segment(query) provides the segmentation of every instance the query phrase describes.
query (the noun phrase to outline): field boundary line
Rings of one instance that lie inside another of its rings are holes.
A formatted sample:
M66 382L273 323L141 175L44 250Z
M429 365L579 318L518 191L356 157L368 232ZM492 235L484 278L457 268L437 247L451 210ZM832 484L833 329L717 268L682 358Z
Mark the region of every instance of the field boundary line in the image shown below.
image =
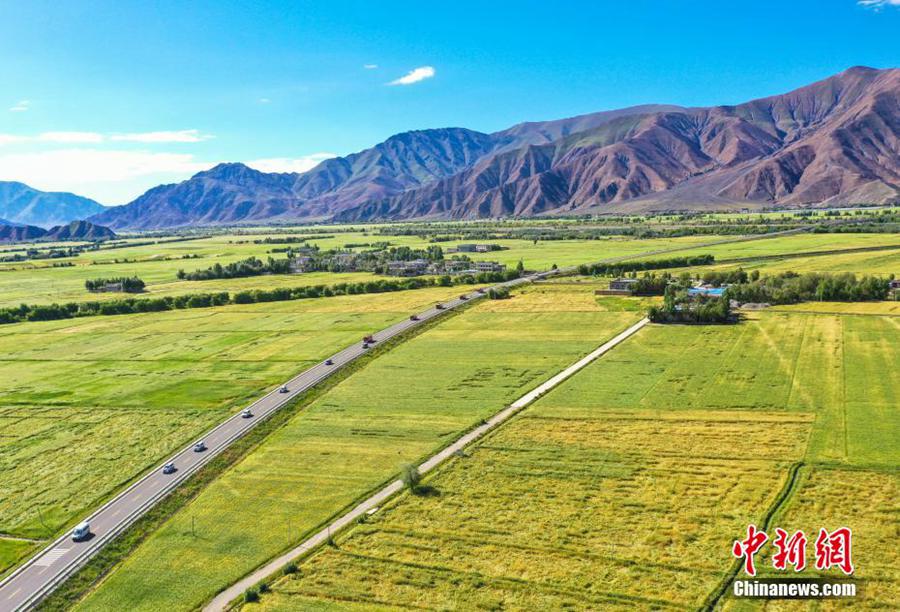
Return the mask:
M367 512L380 506L405 488L402 480L397 478L334 520L292 549L274 559L219 593L203 608L204 612L220 612L230 608L230 604L248 589L278 572L288 563L309 553L330 540L334 534L351 525ZM501 425L523 409L639 331L649 323L649 319L643 318L521 397L417 466L420 473L425 474L433 470L454 456L470 444Z
M788 477L784 485L770 507L767 510L762 519L760 530L764 532L768 532L770 524L775 515L784 507L795 491L799 478L799 471L805 464L804 460L792 463L788 471ZM727 592L729 587L737 576L742 566L742 559L735 559L731 567L717 586L707 597L699 609L704 612L713 612Z

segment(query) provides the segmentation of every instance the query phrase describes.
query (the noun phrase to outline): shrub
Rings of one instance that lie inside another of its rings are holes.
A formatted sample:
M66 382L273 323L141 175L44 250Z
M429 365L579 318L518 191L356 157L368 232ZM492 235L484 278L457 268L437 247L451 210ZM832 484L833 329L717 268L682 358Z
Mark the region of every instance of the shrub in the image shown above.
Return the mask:
M253 603L259 601L259 592L253 588L249 588L244 592L244 596L243 598L245 603Z
M411 464L407 464L403 468L401 475L401 479L405 487L407 487L410 491L414 492L420 483L421 481L421 475L415 465Z

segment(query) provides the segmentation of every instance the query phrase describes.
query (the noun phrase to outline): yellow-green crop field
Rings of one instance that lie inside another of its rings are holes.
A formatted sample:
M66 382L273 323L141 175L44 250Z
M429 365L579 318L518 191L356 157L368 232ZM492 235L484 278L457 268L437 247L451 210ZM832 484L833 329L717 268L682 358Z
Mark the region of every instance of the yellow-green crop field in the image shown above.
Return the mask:
M94 506L132 478L266 390L374 330L380 329L455 293L453 288L432 288L413 291L119 316L0 325L0 534L44 539ZM0 571L33 547L33 543L0 537Z
M799 253L882 246L900 246L900 235L888 233L857 234L800 234L759 239L749 241L686 249L679 251L678 255L690 255L713 254L717 260L783 255L782 254L794 255ZM723 240L728 238L711 236L703 242L712 242L718 239ZM862 255L877 256L880 252L869 252ZM864 267L854 271L862 273L868 272ZM660 256L649 256L645 259L653 259ZM881 255L891 253L884 250ZM789 266L791 260L787 260Z
M203 604L208 598L276 554L380 484L396 476L404 464L426 457L637 320L643 314L635 308L599 307L590 287L539 286L526 288L511 299L479 303L379 357L318 399L265 441L256 451L224 474L143 543L80 604L81 610L138 610L187 609Z
M649 326L525 410L517 418L426 479L431 495L402 495L299 565L299 572L276 580L259 604L246 604L246 610L499 609L697 609L727 578L733 563L730 544L776 509L771 525L814 532L846 525L854 528L857 574L864 584L863 596L850 607L893 610L898 607L897 506L900 423L897 371L900 367L900 317L779 312L761 312L734 326ZM728 609L759 608L726 596L716 607ZM787 490L791 465L799 475ZM775 507L783 488L788 496Z

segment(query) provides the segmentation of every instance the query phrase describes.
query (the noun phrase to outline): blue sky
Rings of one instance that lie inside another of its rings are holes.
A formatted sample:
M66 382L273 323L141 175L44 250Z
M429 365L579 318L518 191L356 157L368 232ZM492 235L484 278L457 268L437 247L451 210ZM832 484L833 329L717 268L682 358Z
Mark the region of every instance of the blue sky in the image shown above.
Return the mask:
M0 180L21 180L41 189L70 190L112 205L127 202L155 184L179 180L221 161L243 161L267 170L305 169L327 155L355 152L405 130L454 126L493 132L523 120L542 120L643 103L727 104L787 91L855 65L900 67L900 1L815 0L550 2L523 0L512 2L306 2L246 1L134 2L30 0L0 3Z

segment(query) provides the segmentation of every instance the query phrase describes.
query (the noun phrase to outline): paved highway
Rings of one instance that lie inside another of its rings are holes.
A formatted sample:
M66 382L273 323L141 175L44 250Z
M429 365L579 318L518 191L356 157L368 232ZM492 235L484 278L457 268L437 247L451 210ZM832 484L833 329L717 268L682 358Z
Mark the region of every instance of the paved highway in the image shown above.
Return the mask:
M31 608L85 563L96 552L135 521L145 512L233 442L294 398L322 381L344 366L371 350L362 348L361 341L329 357L333 365L326 365L324 361L306 370L285 383L288 390L285 394L277 388L249 406L253 417L243 418L240 411L199 437L208 446L204 452L194 452L193 444L168 459L88 517L92 537L77 543L67 534L53 542L0 583L0 611L16 611ZM372 335L377 345L473 300L484 297L484 293L475 291L442 303L443 309L433 307L416 315L417 321L408 318ZM498 285L510 287L546 277L549 273L540 273ZM177 469L173 474L162 474L162 466L172 461Z
M339 369L366 353L360 341L332 356L333 365L318 364L286 382L288 393L281 393L277 388L249 406L254 417L244 419L239 412L196 439L205 441L207 448L204 452L193 452L193 445L178 452L85 519L90 523L92 537L77 543L67 534L59 538L33 557L0 583L0 612L28 610L76 571L107 543L124 530L155 504L233 442L298 395L319 383ZM376 342L383 342L407 330L422 324L468 302L483 297L483 293L471 292L463 299L459 297L443 303L444 309L431 308L417 315L417 320L407 319L372 335ZM763 239L805 231L807 227L758 236L739 237L684 247L647 252L606 259L603 263L613 263L629 259L734 242ZM555 271L542 272L497 285L511 287L575 270L576 265ZM162 466L172 461L178 470L171 474L162 474Z

